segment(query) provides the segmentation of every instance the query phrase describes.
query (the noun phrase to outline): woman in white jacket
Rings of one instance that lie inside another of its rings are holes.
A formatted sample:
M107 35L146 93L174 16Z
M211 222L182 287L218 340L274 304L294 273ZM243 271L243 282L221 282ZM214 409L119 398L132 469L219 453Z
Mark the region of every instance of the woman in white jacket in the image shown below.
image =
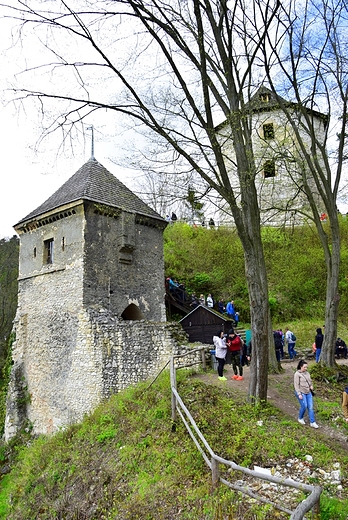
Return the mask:
M225 381L227 378L223 376L223 370L226 358L227 348L226 343L226 339L223 331L219 331L217 335L213 336L213 341L215 349L215 357L218 363L218 372L219 380Z

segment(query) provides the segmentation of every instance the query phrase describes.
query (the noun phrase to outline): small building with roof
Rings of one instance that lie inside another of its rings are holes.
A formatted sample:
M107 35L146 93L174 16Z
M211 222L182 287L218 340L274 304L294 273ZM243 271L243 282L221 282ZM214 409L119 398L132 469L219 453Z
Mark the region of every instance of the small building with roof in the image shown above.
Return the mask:
M187 334L190 342L200 342L208 344L212 344L212 339L214 335L216 335L219 330L223 330L226 335L233 325L235 323L230 319L211 308L201 305L199 305L186 315L186 316L180 320L180 323Z
M28 421L32 424L34 433L49 433L80 420L104 399L123 388L156 374L166 363L176 344L171 333L176 325L166 323L164 278L163 231L167 224L164 219L142 201L95 159L91 158L47 200L14 226L20 238L19 281L18 307L14 325L16 340L13 346L13 364L8 394L5 428L5 438L9 439ZM181 328L174 335L185 337Z

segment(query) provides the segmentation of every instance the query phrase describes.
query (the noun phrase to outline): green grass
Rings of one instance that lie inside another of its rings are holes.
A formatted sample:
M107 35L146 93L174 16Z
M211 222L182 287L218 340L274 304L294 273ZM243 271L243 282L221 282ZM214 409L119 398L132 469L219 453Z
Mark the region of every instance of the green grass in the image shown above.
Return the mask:
M179 518L185 520L221 520L225 519L262 520L289 517L278 513L268 505L248 501L239 493L222 486L212 493L210 472L201 455L195 447L182 422L178 421L175 432L172 431L170 390L168 374L163 374L149 389L144 383L114 396L81 423L50 437L41 437L31 442L28 435L11 442L2 453L3 464L11 457L12 471L1 480L0 503L0 519L12 520L87 519L140 520ZM347 452L330 439L323 439L317 432L300 428L295 419L288 418L270 405L253 407L235 398L231 389L206 385L185 371L178 371L178 390L204 436L215 452L225 458L247 467L283 464L287 459L296 457L302 460L307 453L312 454L314 466L328 470L334 460L340 463L342 469L346 468L348 460ZM335 490L324 486L321 519L347 519L348 496L345 490L339 496ZM328 403L323 401L319 406L322 421L332 421L332 417L338 410L339 403ZM232 475L221 465L221 473L229 480ZM256 424L262 419L262 427Z

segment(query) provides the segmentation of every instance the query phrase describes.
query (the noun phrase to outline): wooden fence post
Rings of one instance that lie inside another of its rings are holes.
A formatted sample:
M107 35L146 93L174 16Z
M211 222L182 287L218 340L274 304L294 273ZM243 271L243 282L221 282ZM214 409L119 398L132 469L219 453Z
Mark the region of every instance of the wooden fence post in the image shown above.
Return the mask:
M174 388L176 391L176 371L174 362L174 358L175 357L171 356L170 365L170 379L171 389ZM176 410L177 405L176 398L173 392L171 391L171 396L172 416L172 421L175 423L177 419L177 408Z
M201 352L202 360L202 362L203 370L206 371L206 364L205 349L203 348Z
M219 485L220 480L219 479L219 464L217 460L213 457L211 459L212 483L212 489L215 490Z

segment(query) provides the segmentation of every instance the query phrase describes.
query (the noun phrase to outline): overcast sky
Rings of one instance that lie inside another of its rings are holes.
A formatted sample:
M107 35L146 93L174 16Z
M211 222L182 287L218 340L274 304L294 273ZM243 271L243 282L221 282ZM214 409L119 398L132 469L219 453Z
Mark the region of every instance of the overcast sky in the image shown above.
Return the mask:
M61 155L56 159L56 151L52 149L35 152L34 148L37 138L37 129L30 119L22 116L17 119L12 106L2 107L0 114L1 118L0 135L2 162L1 162L0 234L0 238L9 237L15 234L13 226L48 198L91 157L91 140L88 135L86 141L75 153L75 157ZM95 158L126 185L130 182L126 172L111 162L110 157L112 150L109 142L100 142L95 138ZM59 144L57 136L57 149Z

